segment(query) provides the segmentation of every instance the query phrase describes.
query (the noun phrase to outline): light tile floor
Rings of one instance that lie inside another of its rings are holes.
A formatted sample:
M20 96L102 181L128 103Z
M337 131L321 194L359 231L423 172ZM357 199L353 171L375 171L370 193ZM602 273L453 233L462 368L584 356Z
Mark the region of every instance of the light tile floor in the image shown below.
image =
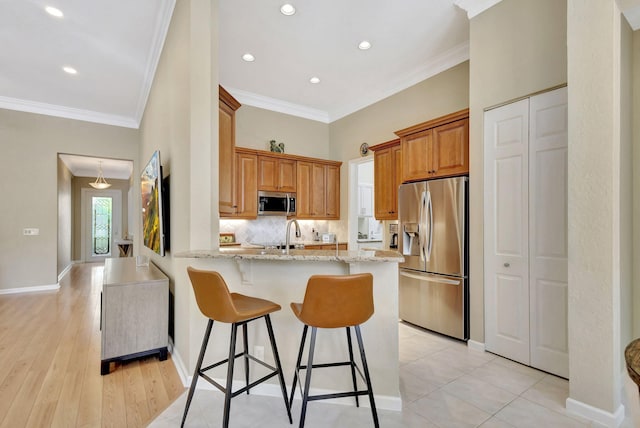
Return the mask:
M379 410L380 426L390 428L455 428L459 427L506 428L515 427L532 428L595 427L599 425L568 415L565 410L565 401L568 396L568 381L489 353L471 350L465 344L400 322L399 326L400 348L400 387L403 404L402 412ZM240 395L232 400L230 421L232 427L280 428L289 426L282 398L252 395ZM311 428L344 427L373 427L370 409L322 402L311 402L308 408L305 426ZM223 396L217 391L196 390L185 427L220 428L222 418ZM186 392L148 426L154 428L175 427L180 425L186 397ZM294 427L298 424L300 401L295 399L293 407ZM627 417L621 427L632 428L634 424Z

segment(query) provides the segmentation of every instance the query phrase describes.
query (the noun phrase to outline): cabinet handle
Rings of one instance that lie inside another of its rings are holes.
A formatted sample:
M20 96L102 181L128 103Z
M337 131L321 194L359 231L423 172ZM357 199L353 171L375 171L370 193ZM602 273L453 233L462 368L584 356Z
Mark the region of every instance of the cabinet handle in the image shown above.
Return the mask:
M510 263L508 262L506 262L502 265L507 268L510 267Z

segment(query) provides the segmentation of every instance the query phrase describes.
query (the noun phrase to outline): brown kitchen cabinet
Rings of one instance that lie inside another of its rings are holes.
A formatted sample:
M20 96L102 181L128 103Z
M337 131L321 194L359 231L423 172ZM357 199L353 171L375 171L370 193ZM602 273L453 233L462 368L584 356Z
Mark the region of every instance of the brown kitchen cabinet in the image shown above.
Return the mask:
M324 163L309 161L297 161L297 198L296 217L299 219L339 219L340 215L340 167L341 163Z
M335 165L325 165L325 169L326 173L325 178L325 189L326 193L325 197L326 203L325 207L326 219L340 219L340 167Z
M219 166L218 170L219 176L219 211L221 215L225 214L230 215L234 214L236 202L234 199L235 193L235 112L241 105L237 100L226 91L223 87L219 86Z
M325 243L321 244L305 244L304 250L335 250L336 248L336 243ZM348 248L348 244L346 243L338 243L337 245L337 249L340 250L347 250Z
M258 156L252 153L246 153L241 150L236 150L236 193L235 197L236 203L236 211L233 217L236 218L253 219L257 218L257 182Z
M296 192L296 160L269 156L258 156L258 190L284 192Z
M379 220L398 220L398 200L397 193L399 185L402 183L402 163L400 138L379 144L370 148L374 153L374 217Z
M467 174L469 170L469 131L468 108L461 111L436 119L413 126L404 130L396 131L396 135L400 136L402 159L402 183L427 179Z
M221 213L221 217L227 218L253 219L257 218L257 185L258 157L254 150L248 149L244 149L239 147L235 149L234 162L235 162L234 169L235 173L234 184L235 185L233 198L234 204L231 212Z

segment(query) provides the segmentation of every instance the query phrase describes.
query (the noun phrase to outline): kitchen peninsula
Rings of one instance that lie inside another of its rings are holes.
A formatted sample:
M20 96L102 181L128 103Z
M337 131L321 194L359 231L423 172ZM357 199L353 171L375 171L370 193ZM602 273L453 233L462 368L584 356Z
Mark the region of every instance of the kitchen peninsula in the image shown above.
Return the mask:
M398 263L404 260L399 253L392 251L289 250L289 255L278 249L253 249L233 247L216 250L183 252L176 255L177 272L186 277L186 266L217 271L224 277L230 291L271 300L281 305L283 310L271 314L280 357L288 387L292 379L303 325L296 319L289 307L290 302L303 302L308 277L315 274L333 274L338 275L370 272L374 279L374 315L361 327L377 406L382 409L401 410L399 383L398 328ZM341 358L348 359L348 353L344 338L344 329L330 329L319 333L316 351L317 361L334 361ZM314 371L313 387L327 392L350 391L353 387L348 370L342 375L333 371ZM189 331L182 331L191 338L201 337L207 320L200 313L191 290L175 290L183 296L183 301L188 300ZM218 322L214 327L206 359L212 361L225 358L229 326ZM249 330L250 353L256 352L256 346L269 350L266 328L259 324ZM189 344L189 361L183 361L191 377L200 344L198 340L194 339ZM278 383L269 383L256 390L256 394L280 394ZM225 374L223 366L219 371L213 371L213 378L223 378ZM241 382L242 372L238 371L237 381ZM268 353L265 358L272 361L272 356ZM342 399L351 404L353 400Z

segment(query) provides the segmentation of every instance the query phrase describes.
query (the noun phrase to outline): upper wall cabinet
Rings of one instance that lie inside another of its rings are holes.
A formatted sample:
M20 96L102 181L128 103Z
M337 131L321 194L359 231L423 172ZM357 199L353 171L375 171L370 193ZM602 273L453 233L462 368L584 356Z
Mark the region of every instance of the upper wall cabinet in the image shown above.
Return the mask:
M235 195L236 209L233 218L253 219L257 218L257 183L258 157L254 152L245 150L240 147L236 149L235 159L236 163L235 168Z
M402 181L401 148L399 139L395 139L384 143L379 144L370 148L374 153L374 215L377 220L398 220L398 199L397 194L398 188Z
M231 215L235 214L237 207L235 197L235 111L242 105L223 88L219 85L219 213L225 215Z
M300 219L340 219L340 167L341 163L328 161L321 162L313 161L298 161L297 170L297 210L296 217Z
M237 147L236 172L235 214L222 216L240 218L256 218L257 214L256 204L258 190L296 193L296 218L301 219L340 219L340 169L342 162L285 154L275 154L270 152L246 148Z
M402 158L402 182L408 182L443 177L467 174L469 170L469 131L468 109L467 109L395 132L400 137Z
M296 160L278 157L266 156L258 156L258 189L265 191L290 192L296 192Z

